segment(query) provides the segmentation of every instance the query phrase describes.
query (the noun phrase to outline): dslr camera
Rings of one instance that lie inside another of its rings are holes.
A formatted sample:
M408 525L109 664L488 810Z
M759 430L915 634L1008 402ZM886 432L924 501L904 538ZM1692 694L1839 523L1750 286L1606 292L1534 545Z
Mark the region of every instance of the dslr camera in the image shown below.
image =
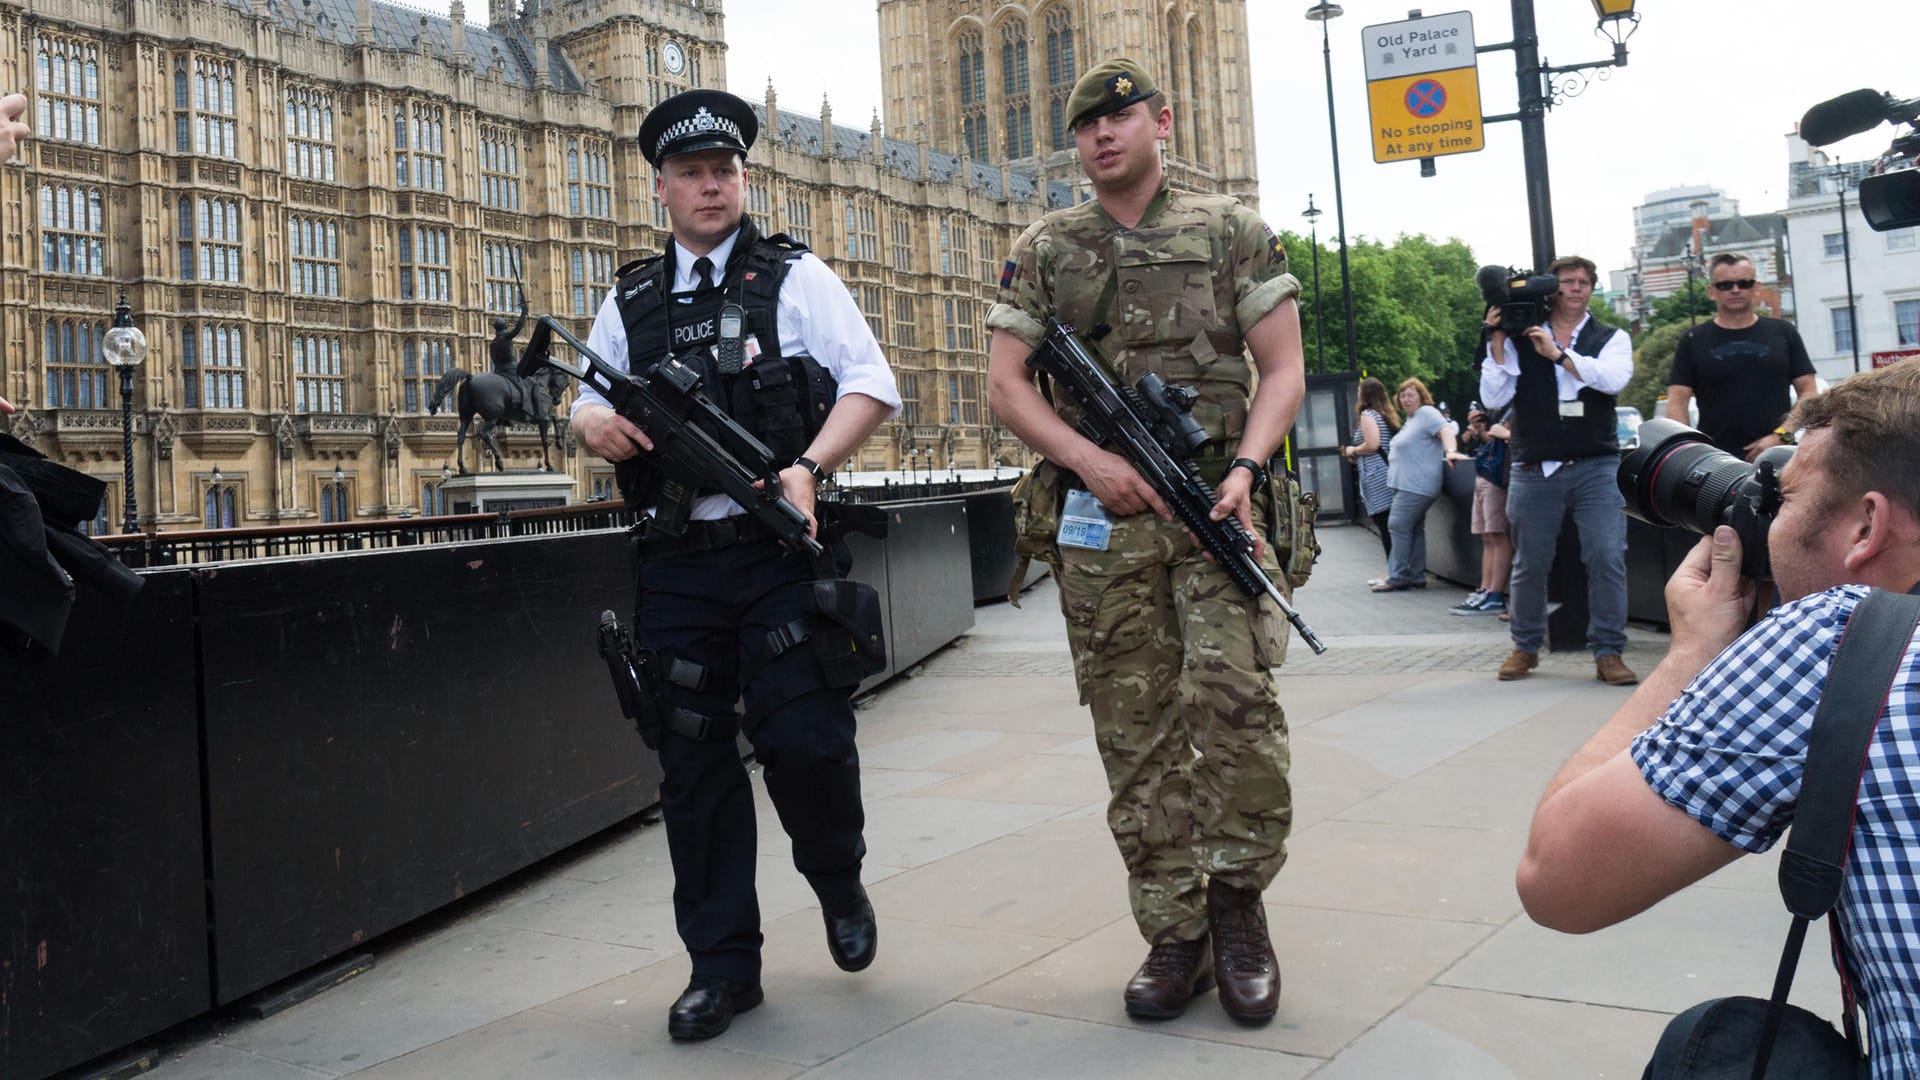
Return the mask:
M1920 98L1898 99L1887 93L1863 89L1844 94L1811 107L1800 123L1800 134L1810 145L1821 146L1870 130L1883 121L1906 130L1898 131L1887 151L1869 165L1867 174L1859 182L1857 192L1861 210L1872 230L1883 231L1920 224L1920 129Z
M1658 417L1639 426L1639 447L1624 456L1616 476L1630 516L1657 527L1678 527L1706 537L1720 524L1733 527L1741 543L1743 576L1758 582L1772 581L1766 535L1781 506L1779 474L1794 453L1792 445L1769 448L1752 464L1711 444L1703 434L1672 419Z
M1511 335L1546 321L1551 298L1560 291L1556 275L1514 270L1505 266L1489 265L1480 268L1476 275L1476 282L1487 306L1499 308L1501 329Z

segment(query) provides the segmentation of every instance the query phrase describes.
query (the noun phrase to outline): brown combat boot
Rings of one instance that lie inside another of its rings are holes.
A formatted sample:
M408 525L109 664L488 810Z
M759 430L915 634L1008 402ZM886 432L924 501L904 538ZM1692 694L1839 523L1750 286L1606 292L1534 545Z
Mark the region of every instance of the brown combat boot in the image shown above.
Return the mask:
M1639 681L1636 674L1626 666L1618 654L1607 654L1596 656L1596 680L1616 686L1631 686Z
M1131 1016L1146 1019L1171 1019L1182 1015L1192 997L1214 987L1213 960L1205 937L1195 941L1163 943L1152 947L1145 961L1127 985L1124 996L1126 1013Z
M1259 1024L1269 1021L1276 1012L1282 984L1276 957L1271 945L1259 891L1236 888L1215 879L1208 884L1208 909L1212 933L1214 966L1222 1008L1229 1016L1244 1023Z
M1538 664L1538 655L1515 648L1499 668L1497 677L1501 681L1510 681L1527 677Z

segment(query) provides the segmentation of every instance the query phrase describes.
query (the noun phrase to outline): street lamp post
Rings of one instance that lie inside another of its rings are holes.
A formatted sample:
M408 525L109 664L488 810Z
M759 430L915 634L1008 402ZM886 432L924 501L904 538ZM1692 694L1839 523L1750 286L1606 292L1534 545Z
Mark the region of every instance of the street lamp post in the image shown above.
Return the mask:
M114 324L103 337L103 355L106 362L118 370L123 406L124 523L123 532L129 534L138 531L133 458L133 436L131 418L134 389L134 375L143 360L148 348L144 334L133 325L126 293L123 289L116 304Z
M1316 336L1315 374L1324 374L1324 332L1321 317L1321 301L1317 238L1317 218L1324 212L1314 205L1311 192L1308 207L1301 214L1310 223L1310 240L1314 294L1314 316Z
M1855 313L1855 295L1851 264L1850 229L1847 219L1847 206L1845 196L1848 175L1844 169L1836 167L1834 174L1838 181L1838 204L1843 244L1843 257L1845 276L1849 330L1854 372L1858 374L1861 370L1859 344L1859 330Z
M1596 28L1613 42L1613 56L1605 60L1561 66L1546 65L1540 59L1533 0L1511 0L1513 41L1477 47L1477 53L1506 49L1515 52L1517 87L1517 110L1510 114L1482 117L1483 124L1517 119L1521 125L1524 172L1535 270L1542 272L1555 256L1551 200L1544 122L1546 111L1558 101L1581 92L1586 84L1585 70L1626 66L1628 56L1625 41L1637 27L1640 17L1634 12L1635 0L1591 0L1598 20ZM1578 76L1578 82L1560 80L1564 76Z
M1323 37L1323 59L1327 97L1330 142L1336 203L1336 222L1339 241L1348 371L1358 371L1350 266L1344 219L1344 206L1338 150L1333 84L1331 73L1330 44L1326 22L1345 13L1342 7L1327 0L1321 0L1304 13L1307 20L1321 22Z

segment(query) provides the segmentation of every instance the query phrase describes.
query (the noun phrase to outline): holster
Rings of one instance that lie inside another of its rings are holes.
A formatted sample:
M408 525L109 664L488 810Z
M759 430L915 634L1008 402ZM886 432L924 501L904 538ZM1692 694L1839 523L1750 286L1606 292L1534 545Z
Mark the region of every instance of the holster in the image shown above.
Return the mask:
M1060 527L1065 486L1065 472L1049 461L1042 459L1016 483L1011 493L1014 537L1013 550L1018 557L1014 573L1009 583L1007 598L1012 606L1019 607L1019 596L1032 560L1037 557L1052 565L1057 559L1056 541Z
M811 582L812 606L821 623L810 636L811 644L828 686L852 688L867 677L885 669L887 663L883 622L878 592L872 586L847 579L838 578Z
M1321 549L1316 536L1317 493L1303 492L1297 477L1284 469L1270 473L1272 478L1267 488L1268 506L1268 538L1280 567L1293 589L1306 585Z

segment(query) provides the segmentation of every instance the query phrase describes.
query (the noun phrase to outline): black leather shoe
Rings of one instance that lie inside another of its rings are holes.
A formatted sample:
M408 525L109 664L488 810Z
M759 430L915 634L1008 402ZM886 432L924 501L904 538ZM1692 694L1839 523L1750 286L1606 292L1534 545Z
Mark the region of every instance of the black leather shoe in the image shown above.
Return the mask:
M856 886L857 894L855 900L843 908L837 909L823 905L823 913L829 950L836 965L845 971L856 972L864 969L872 963L877 949L877 928L874 911L863 888Z
M762 1003L764 995L760 985L741 986L717 977L696 975L670 1009L668 1026L671 1039L687 1041L708 1039L725 1032L736 1014L748 1011Z

